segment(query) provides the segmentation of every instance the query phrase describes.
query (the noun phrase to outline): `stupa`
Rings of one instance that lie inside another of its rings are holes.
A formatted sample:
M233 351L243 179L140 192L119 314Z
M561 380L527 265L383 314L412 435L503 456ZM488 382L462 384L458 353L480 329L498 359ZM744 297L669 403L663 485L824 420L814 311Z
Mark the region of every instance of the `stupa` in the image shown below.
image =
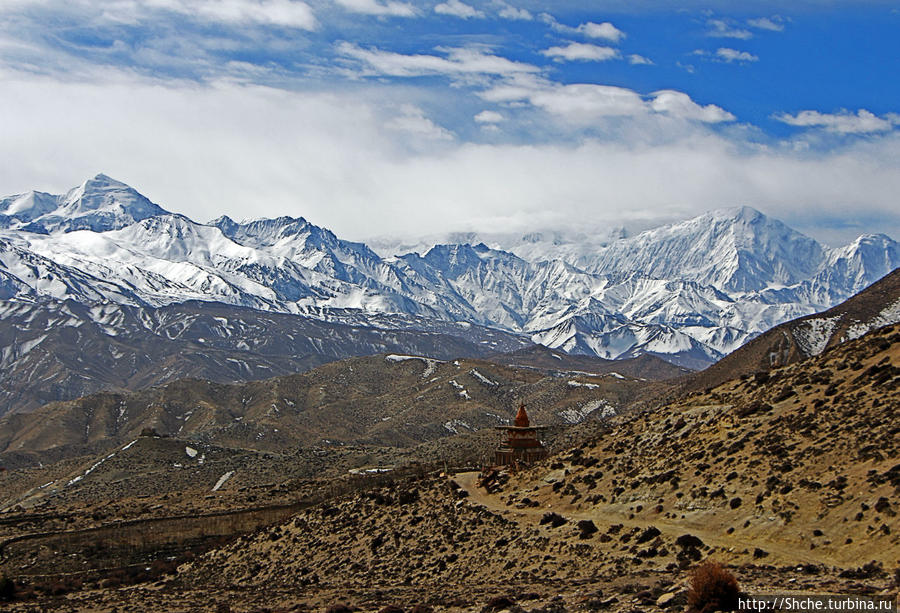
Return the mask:
M538 437L538 431L548 428L545 426L531 425L524 404L520 404L512 426L495 426L495 429L505 432L505 436L495 453L495 465L503 466L518 464L528 464L540 460L547 456L547 452L543 444Z

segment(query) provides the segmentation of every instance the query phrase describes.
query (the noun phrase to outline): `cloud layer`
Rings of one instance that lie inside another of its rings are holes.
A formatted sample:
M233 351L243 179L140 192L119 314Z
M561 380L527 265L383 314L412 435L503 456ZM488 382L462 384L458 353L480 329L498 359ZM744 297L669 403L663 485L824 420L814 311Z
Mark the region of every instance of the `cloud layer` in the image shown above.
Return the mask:
M816 207L820 215L880 216L887 232L897 225L896 194L900 189L900 174L883 160L900 159L900 141L895 134L873 142L862 142L827 155L737 146L727 138L698 127L665 144L652 146L589 139L575 144L479 144L459 142L418 107L398 105L388 112L374 103L386 94L370 87L344 93L302 93L224 83L209 87L169 87L134 81L93 85L30 80L7 83L7 95L0 99L0 125L6 145L0 154L0 183L21 190L35 188L59 192L100 171L131 183L164 206L203 221L224 213L237 218L278 214L301 215L354 239L383 233L413 235L452 229L500 227L514 231L545 227L594 227L609 223L675 219L721 206L747 204L786 218L802 218L807 207ZM574 113L628 113L649 105L661 114L701 114L700 120L721 119L718 111L700 107L678 92L657 91L650 102L626 90L599 90L589 97L599 108L578 109L585 100L563 90L552 104L575 105ZM421 139L436 140L441 146L424 150L416 145ZM487 123L499 123L499 116L489 113L480 118ZM45 126L39 134L25 126L38 122Z

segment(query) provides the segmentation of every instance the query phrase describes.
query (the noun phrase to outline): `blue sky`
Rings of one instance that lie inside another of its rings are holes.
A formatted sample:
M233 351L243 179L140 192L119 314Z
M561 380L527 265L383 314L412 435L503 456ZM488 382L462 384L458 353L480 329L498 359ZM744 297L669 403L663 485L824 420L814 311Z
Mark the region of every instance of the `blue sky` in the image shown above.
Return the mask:
M0 194L36 189L58 193L101 171L127 182L167 208L203 221L223 213L239 218L281 214L302 215L351 239L390 234L409 236L452 230L602 229L615 224L637 229L725 206L751 205L833 245L868 231L900 236L900 36L900 13L895 2L831 1L766 2L593 2L333 0L6 0L0 6L0 139Z

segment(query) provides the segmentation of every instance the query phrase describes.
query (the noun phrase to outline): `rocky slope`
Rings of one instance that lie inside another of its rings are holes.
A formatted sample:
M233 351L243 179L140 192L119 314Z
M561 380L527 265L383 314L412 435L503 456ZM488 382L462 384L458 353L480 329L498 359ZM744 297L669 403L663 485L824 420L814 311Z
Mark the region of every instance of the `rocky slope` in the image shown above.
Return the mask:
M627 610L637 604L654 606L667 591L672 606L682 570L710 557L733 566L747 588L781 591L787 581L800 591L880 590L889 586L900 541L900 465L898 459L897 390L900 385L900 326L892 325L832 349L815 358L775 370L763 377L739 379L652 412L616 418L600 437L493 485L489 492L479 487L473 473L423 482L400 482L393 487L302 512L284 525L209 554L181 571L181 580L206 590L233 585L269 587L302 585L307 592L342 593L365 608L363 593L387 593L412 585L450 609L472 606L500 590L521 601L545 599L549 588L558 594L568 586L582 586L562 608ZM603 592L624 575L644 588Z

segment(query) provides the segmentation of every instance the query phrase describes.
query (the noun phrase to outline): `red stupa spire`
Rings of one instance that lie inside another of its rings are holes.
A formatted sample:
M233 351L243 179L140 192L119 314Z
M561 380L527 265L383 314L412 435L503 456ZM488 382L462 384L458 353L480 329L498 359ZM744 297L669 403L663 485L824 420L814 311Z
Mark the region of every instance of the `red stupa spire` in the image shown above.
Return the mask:
M529 419L523 402L519 407L513 424L517 427L529 427Z

